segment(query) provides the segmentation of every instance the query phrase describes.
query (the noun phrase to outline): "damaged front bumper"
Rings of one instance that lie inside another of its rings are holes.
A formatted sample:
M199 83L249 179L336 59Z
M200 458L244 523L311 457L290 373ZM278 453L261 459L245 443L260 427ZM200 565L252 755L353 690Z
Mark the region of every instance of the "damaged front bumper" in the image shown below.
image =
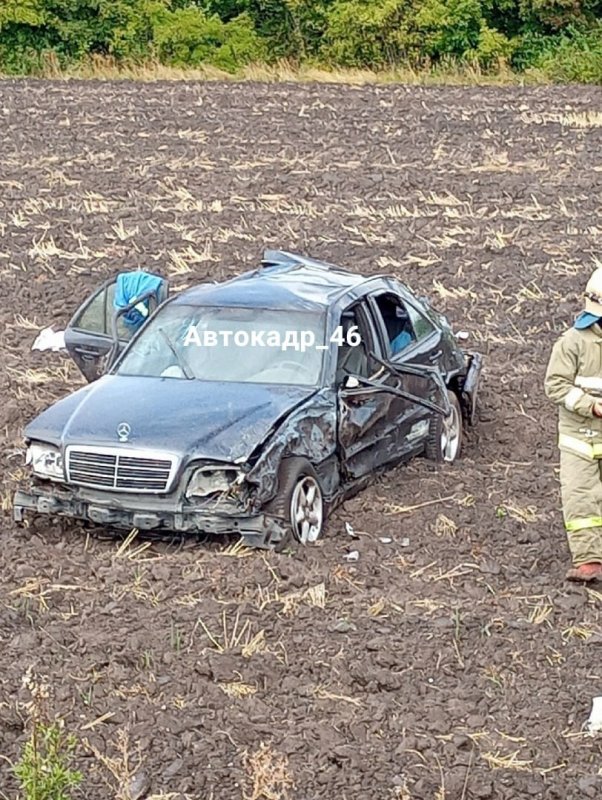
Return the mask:
M133 498L129 501L104 497L100 492L76 493L63 486L51 488L32 486L26 491L16 490L13 501L13 519L22 523L27 513L61 516L86 521L116 529L136 529L157 534L181 533L241 536L248 546L269 548L281 540L285 533L283 522L264 513L237 512L230 508L221 512L215 508L201 509L185 506L181 502L159 498Z

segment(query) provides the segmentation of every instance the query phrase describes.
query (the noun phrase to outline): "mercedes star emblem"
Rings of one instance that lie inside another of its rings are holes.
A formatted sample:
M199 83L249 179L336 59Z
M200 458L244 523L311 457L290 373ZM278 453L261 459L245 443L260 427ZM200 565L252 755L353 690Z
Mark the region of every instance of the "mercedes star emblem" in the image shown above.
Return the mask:
M117 432L120 442L128 442L131 431L130 425L126 422L121 422L117 427Z

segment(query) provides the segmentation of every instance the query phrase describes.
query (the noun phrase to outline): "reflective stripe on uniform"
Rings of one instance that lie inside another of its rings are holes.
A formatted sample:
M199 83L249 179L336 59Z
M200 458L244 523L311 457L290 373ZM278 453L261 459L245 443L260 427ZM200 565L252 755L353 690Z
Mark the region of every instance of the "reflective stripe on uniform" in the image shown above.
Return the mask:
M602 377L592 376L588 377L582 376L577 376L574 382L575 386L580 387L587 390L602 391Z
M567 394L564 399L564 404L568 411L574 411L577 403L583 397L585 393L582 388L577 387L573 387Z
M558 443L560 448L563 448L584 456L591 459L602 458L602 443L598 444L591 444L575 437L564 434L560 434Z
M567 522L565 526L567 532L574 532L597 527L602 527L602 517L598 516L594 516L590 517L580 518Z

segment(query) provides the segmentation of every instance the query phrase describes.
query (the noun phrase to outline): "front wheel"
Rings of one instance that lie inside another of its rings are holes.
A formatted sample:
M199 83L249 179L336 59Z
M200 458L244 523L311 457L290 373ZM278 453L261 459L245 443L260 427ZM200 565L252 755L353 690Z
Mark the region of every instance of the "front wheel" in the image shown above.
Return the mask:
M428 438L425 450L426 456L434 461L452 463L459 457L462 445L463 432L461 407L457 396L453 391L448 391L448 398L450 406L450 414L445 418L439 414L435 414L431 419Z
M317 474L309 461L299 457L284 458L280 466L278 478L278 494L266 507L266 513L284 520L287 530L282 540L275 546L279 551L294 541L304 545L316 542L323 532L326 516L326 511L322 491Z

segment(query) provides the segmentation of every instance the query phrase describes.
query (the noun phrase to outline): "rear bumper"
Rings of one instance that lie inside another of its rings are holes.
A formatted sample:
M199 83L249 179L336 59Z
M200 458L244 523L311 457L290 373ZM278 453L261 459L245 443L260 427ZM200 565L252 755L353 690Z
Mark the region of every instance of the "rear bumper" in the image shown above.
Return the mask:
M61 516L90 522L116 529L137 529L141 531L152 531L156 533L200 533L220 535L241 535L248 545L267 548L279 541L286 531L279 520L264 514L220 514L213 512L183 509L175 510L166 503L163 510L156 501L151 511L112 505L110 501L104 502L94 502L74 496L70 497L64 490L55 493L33 487L28 491L16 490L13 501L13 519L21 523L27 513Z

